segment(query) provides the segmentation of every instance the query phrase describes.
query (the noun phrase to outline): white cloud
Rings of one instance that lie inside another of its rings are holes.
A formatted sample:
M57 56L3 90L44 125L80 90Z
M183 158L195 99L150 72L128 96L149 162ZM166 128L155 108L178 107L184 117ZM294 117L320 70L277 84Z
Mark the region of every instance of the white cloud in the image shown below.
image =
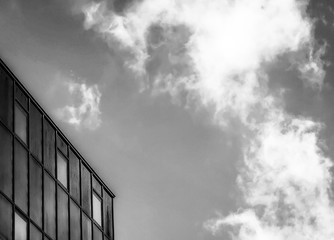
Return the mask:
M325 72L321 56L324 50L314 51L316 42L313 35L313 22L306 15L307 0L214 0L210 1L202 0L144 0L133 5L121 16L116 15L102 3L92 3L85 6L83 10L86 16L85 27L93 29L107 41L112 48L119 47L132 53L134 58L129 60L127 64L140 75L146 74L146 65L154 60L154 54L161 46L165 47L163 54L168 55L170 70L152 75L154 93L168 93L176 99L185 92L203 106L214 110L213 115L216 123L226 127L231 116L239 118L246 128L244 146L244 167L239 171L238 184L244 196L244 209L225 217L219 217L205 223L205 227L214 233L223 228L231 232L235 239L244 240L268 240L334 239L334 212L329 195L331 177L328 170L332 165L330 160L324 156L319 146L318 132L322 125L309 119L288 115L280 105L280 101L270 94L266 83L271 80L266 71L266 65L273 64L278 57L284 54L307 54L307 60L294 58L293 66L299 70L304 81L312 87L321 88ZM164 33L159 44L152 44L148 39L154 25L158 25ZM172 30L176 26L184 26L189 33L181 41ZM190 68L186 71L177 71L176 67ZM179 46L182 41L181 51L175 51L174 46Z
M84 83L76 83L72 81L65 82L69 93L71 97L72 103L56 110L57 117L66 122L77 127L82 127L87 128L93 130L99 127L101 123L100 117L101 113L99 107L101 96L100 92L97 85L88 86Z

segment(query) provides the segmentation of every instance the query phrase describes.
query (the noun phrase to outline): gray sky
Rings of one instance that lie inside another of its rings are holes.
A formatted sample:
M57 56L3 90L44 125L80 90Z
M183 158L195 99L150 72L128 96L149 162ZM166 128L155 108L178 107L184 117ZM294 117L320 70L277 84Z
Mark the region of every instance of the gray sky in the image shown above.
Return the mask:
M245 0L183 1L158 0L101 2L81 1L12 0L0 2L0 56L97 172L116 195L115 206L116 238L120 240L135 239L143 240L192 239L229 239L232 233L240 240L253 239L325 239L334 239L332 198L328 194L334 143L333 76L333 43L334 10L327 1L249 1Z

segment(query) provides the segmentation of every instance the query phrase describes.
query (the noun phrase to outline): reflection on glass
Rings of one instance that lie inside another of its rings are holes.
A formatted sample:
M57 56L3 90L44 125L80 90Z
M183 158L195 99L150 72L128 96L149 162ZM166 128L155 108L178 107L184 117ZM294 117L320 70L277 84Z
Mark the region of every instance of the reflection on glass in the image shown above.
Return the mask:
M82 196L82 203L83 211L84 209L89 216L90 216L91 212L91 186L90 173L88 169L83 165L82 164L81 174Z
M93 181L93 189L97 192L100 197L101 195L101 185L95 177L94 175L93 179L92 183Z
M80 163L78 158L72 150L70 150L69 156L70 178L69 176L70 186L70 192L73 197L80 203L80 180L79 178L80 174L79 169Z
M24 147L17 141L15 141L15 147L14 145L15 153L14 163L15 189L15 203L25 212L27 212L28 208L28 154Z
M43 145L44 147L43 151L44 157L44 165L49 172L54 176L55 172L55 131L51 124L46 120L44 120L44 125L43 129L44 133Z
M9 201L7 201L1 194L0 197L0 239L12 239L11 235L12 233L12 206Z
M99 197L94 193L93 196L93 217L96 222L101 226L101 210L102 206L101 205L101 201Z
M0 120L12 130L12 125L13 125L12 121L13 101L13 82L4 71L0 68Z
M26 240L27 238L27 222L17 213L15 213L15 240Z
M10 198L12 197L12 135L6 130L2 127L0 125L0 190L4 193Z
M92 237L91 220L84 214L82 214L82 234L83 240L91 240L92 238Z
M96 225L94 225L93 230L93 240L102 240L102 232L100 231Z
M37 157L37 158L40 162L42 159L42 114L35 105L31 103L30 106L30 115L29 113L30 121L30 130L29 134L30 138L30 147L32 154Z
M80 240L80 210L78 206L71 200L70 203L70 239L73 240Z
M67 188L67 163L67 159L65 159L58 151L57 156L57 177L60 182Z
M33 157L31 157L30 160L30 183L29 181L30 187L30 216L34 221L36 223L40 226L42 226L42 169L40 165L35 161Z
M68 196L60 186L58 186L57 198L58 200L58 212L57 216L58 220L58 239L65 240L69 239L68 238L68 231L69 233L68 226Z
M42 240L42 233L32 224L30 224L30 240Z
M107 236L111 237L113 234L113 228L112 209L112 198L104 189L103 193L104 213L104 230L107 235Z
M27 143L27 116L25 112L17 105L15 105L15 132L26 145Z
M55 236L56 219L55 198L55 183L53 179L46 173L43 175L45 176L44 181L44 208L45 206L44 213L44 225L45 231L50 237L54 238Z

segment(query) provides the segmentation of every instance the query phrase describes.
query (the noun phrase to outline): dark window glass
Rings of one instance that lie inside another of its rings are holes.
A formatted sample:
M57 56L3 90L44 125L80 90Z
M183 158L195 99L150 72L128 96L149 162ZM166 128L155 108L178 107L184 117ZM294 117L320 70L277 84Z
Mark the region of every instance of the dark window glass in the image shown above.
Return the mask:
M103 197L104 209L103 208L104 214L104 230L107 236L112 237L113 233L113 222L112 215L113 217L112 206L112 198L104 189L103 193Z
M54 176L55 172L55 130L47 120L45 120L44 123L44 165L46 168L46 169L50 171L53 176Z
M23 219L21 215L15 212L15 240L27 240L27 224L26 220Z
M67 145L66 143L61 136L57 135L57 146L60 151L66 156L67 156Z
M90 217L91 211L91 188L90 173L88 169L83 165L82 164L81 172L82 180L81 178L82 188L82 206L83 208Z
M32 224L30 224L30 240L42 240L42 233Z
M93 188L100 197L101 195L101 185L98 180L94 177L93 178Z
M58 199L58 216L57 214L58 222L58 239L65 240L67 240L69 235L69 231L68 224L69 226L68 213L68 195L64 192L60 186L58 186L58 193L57 191Z
M6 130L2 127L0 125L0 190L4 193L10 198L11 198L12 194L12 135Z
M73 240L80 240L80 210L78 206L71 200L70 203L70 239Z
M30 149L33 155L36 156L39 161L41 161L42 157L42 114L34 104L30 104L30 115L29 113L30 121L30 133L29 131L30 139Z
M0 194L0 239L12 239L12 206L8 200Z
M93 218L101 227L102 209L102 205L101 200L94 192L93 195Z
M4 70L0 68L0 120L11 129L12 129L13 107L13 82L7 75Z
M82 214L82 234L83 240L91 240L92 238L92 237L91 220L84 214Z
M23 109L16 104L15 107L15 132L24 143L27 144L27 125L28 127L27 119L27 115L24 111Z
M30 215L31 219L41 227L42 225L42 169L40 165L35 161L33 157L31 157L30 160L30 183L29 181L30 187Z
M15 141L15 151L14 155L15 157L14 159L15 163L14 167L15 173L15 203L25 212L27 212L28 206L28 154L24 147L17 141Z
M68 164L67 160L61 153L57 152L57 178L67 189L67 174Z
M102 233L98 227L94 224L93 229L93 240L102 240Z
M69 154L70 180L70 192L73 197L79 202L80 202L80 180L79 176L80 176L79 168L80 164L79 160L75 154L71 149Z
M16 98L20 103L27 111L28 108L28 98L21 88L18 86L16 86L15 90L15 94Z
M56 215L55 202L55 183L53 179L46 173L43 175L45 176L44 183L44 208L45 206L44 213L44 225L45 231L50 237L55 238Z

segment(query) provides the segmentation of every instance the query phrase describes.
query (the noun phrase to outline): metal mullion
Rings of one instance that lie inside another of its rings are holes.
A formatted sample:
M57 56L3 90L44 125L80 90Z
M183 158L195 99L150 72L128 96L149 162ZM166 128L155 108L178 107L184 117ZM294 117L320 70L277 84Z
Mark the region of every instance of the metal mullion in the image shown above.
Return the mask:
M15 117L16 119L15 112L15 105L16 93L15 95L16 80L14 80L13 83L13 95L12 114L12 120L13 118L12 127L13 132L12 139L12 203L12 239L16 238L15 237L15 195L15 161L15 151L14 147L15 139Z
M57 167L58 163L57 154L58 149L57 146L57 128L55 131L55 175L54 173L55 177L55 206L56 210L55 215L56 219L55 220L56 228L55 239L58 239L58 181L58 171Z
M41 161L42 169L42 236L43 240L44 240L45 235L44 231L45 225L45 217L44 219L45 212L44 214L45 208L44 203L45 199L44 188L44 181L45 175L44 177L45 172L44 163L45 162L44 159L44 114L42 111L42 147L42 157Z

